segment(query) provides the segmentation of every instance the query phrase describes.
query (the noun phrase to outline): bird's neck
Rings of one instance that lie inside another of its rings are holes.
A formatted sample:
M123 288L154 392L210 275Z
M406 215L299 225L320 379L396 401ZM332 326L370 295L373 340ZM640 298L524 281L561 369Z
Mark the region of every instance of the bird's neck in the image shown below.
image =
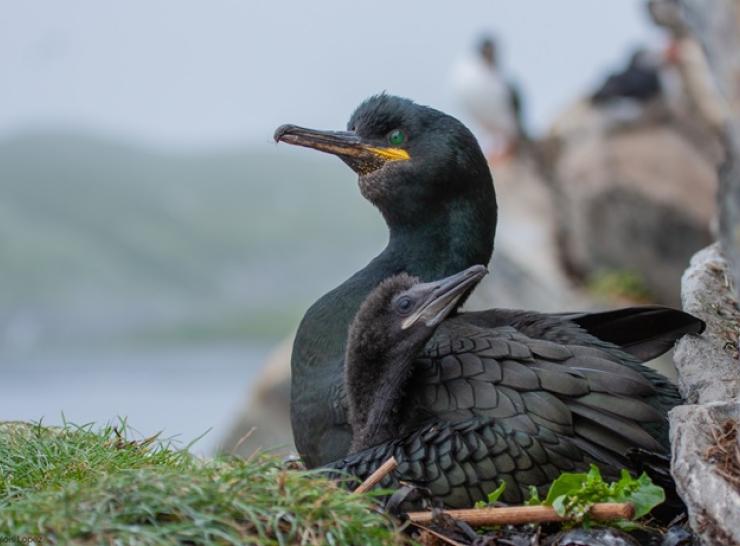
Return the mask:
M421 347L414 347L412 351L404 350L403 354L389 355L367 358L367 355L354 355L350 349L346 363L347 381L346 388L350 409L350 422L352 429L352 441L350 452L357 452L392 439L398 436L401 430L403 418L403 407L402 400L413 369L413 364L417 353Z
M492 195L476 204L458 204L449 207L445 214L432 215L421 225L391 225L389 242L385 249L364 268L318 300L307 312L299 328L293 355L293 375L299 375L305 370L327 369L332 370L341 369L348 327L365 298L382 280L401 272L406 272L426 282L445 277L476 264L487 264L492 254L496 217L495 199ZM300 380L295 386L295 394L304 387ZM325 378L333 382L337 376L329 372ZM322 380L313 374L312 381Z
M416 224L389 224L390 236L388 246L379 258L393 269L387 273L392 274L403 271L418 277L423 281L432 281L455 273L476 264L488 264L492 255L496 220L495 197L485 202L458 201L450 203L442 210L428 216Z

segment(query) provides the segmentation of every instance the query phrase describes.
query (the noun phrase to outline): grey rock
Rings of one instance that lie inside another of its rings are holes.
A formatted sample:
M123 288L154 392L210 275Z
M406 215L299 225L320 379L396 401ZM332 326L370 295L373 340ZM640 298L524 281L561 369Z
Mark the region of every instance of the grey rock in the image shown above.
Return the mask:
M731 265L732 277L735 282L735 288L740 287L740 87L738 83L740 79L740 2L736 0L681 0L684 18L695 35L701 43L706 54L717 86L726 101L726 131L727 161L720 175L719 203L720 207L720 239L725 253Z
M665 533L665 535L661 543L661 546L694 546L694 536L692 532L681 526L672 526Z
M699 150L678 128L666 122L649 122L630 123L619 128L609 127L605 119L608 115L583 106L574 112L582 119L580 125L572 118L568 127L556 124L553 135L561 141L560 153L555 164L554 186L561 256L569 271L577 277L586 280L603 271L628 271L638 274L653 298L660 303L678 306L681 275L693 253L712 242L710 227L716 209L715 199L717 176L714 162Z
M727 262L720 252L719 244L715 243L695 255L683 278L682 295L684 309L705 321L708 327L702 336L686 336L677 343L674 358L679 377L679 389L690 404L674 408L669 415L672 449L672 472L679 494L687 505L690 525L703 544L740 544L740 491L723 477L709 455L709 449L717 443L718 433L727 422L740 423L740 363L737 344L740 331L740 309L732 291Z
M710 449L718 444L718 431L727 426L735 428L740 421L740 363L737 356L740 331L740 314L735 296L740 285L740 89L737 84L740 79L740 0L680 0L682 17L705 51L714 82L724 98L726 163L720 171L718 196L721 251L716 244L695 255L683 279L684 309L707 321L707 331L702 338L686 338L679 343L675 355L680 387L689 402L700 404L677 407L669 414L673 455L672 471L679 493L687 505L690 524L703 544L740 545L740 492L736 476L727 478L712 459ZM737 459L740 446L735 438L728 447Z
M718 197L720 206L720 239L729 259L732 264L732 277L735 287L740 286L740 133L732 137L733 142L729 148L727 161L720 174L720 188ZM734 293L738 294L737 287Z
M718 429L727 420L740 421L740 400L700 405L685 405L674 408L670 413L673 464L672 473L676 483L677 491L687 505L690 525L703 545L740 545L740 492L717 472L717 465L707 458L707 451L716 441L712 431Z
M715 243L695 255L683 277L682 296L684 310L705 321L708 327L702 336L686 336L679 341L675 349L674 360L678 374L680 391L688 403L697 404L734 399L740 396L740 363L738 359L738 337L740 333L740 309L730 287L731 283L726 261L720 252L719 245Z

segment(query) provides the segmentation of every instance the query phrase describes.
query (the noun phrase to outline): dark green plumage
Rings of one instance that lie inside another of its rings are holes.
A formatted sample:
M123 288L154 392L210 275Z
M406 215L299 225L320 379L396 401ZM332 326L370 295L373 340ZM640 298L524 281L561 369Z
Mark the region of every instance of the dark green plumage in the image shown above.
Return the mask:
M595 460L608 474L627 462L627 447L665 451L667 444L666 411L681 400L674 385L639 362L666 351L682 334L701 332L702 322L684 313L659 307L625 309L615 312L550 314L498 309L460 315L443 322L417 359L401 410L406 420L398 438L347 457L351 439L342 379L348 327L364 299L383 280L402 271L429 282L490 260L496 221L495 196L488 166L473 135L454 118L404 99L381 94L364 102L350 119L348 132L330 133L285 126L277 130L275 139L336 154L359 173L360 192L381 211L391 232L387 248L363 269L317 301L306 313L297 333L292 360L292 420L297 449L310 467L330 463L364 477L392 453L401 464L389 481L410 480L427 486L449 506L467 506L504 480L509 484L504 500L517 502L528 485L543 486L563 470L583 467ZM401 145L388 142L400 129L405 137Z
M455 309L460 299L464 298L487 272L484 266L478 265L436 282L424 283L402 272L382 281L364 301L350 326L344 365L344 384L352 436L351 452L356 452L392 440L405 433L416 418L414 405L408 403L410 385L420 354L440 323Z
M475 313L463 313L442 323L415 362L415 372L405 387L406 393L398 413L408 417L396 439L334 462L329 466L365 477L393 454L401 465L384 485L393 486L407 480L428 489L450 507L464 507L482 499L502 480L508 482L504 502L521 502L530 485L544 487L562 471L583 470L592 462L600 465L606 474L615 477L621 467L632 467L628 452L635 447L650 452L666 452L665 411L680 401L674 389L662 389L672 399L665 405L658 395L661 388L647 379L652 374L627 353L593 339L582 329L578 340L568 343L533 339L508 325L489 328L471 324L479 319Z
M407 147L413 158L409 162L390 163L379 171L360 176L359 186L364 195L379 208L389 226L389 241L386 249L363 269L317 301L307 312L299 326L292 355L291 413L295 441L299 452L309 466L324 464L345 455L350 445L350 436L341 388L344 352L348 326L365 297L382 280L402 271L424 280L433 280L448 276L475 264L488 263L492 254L496 220L496 204L491 175L483 155L473 135L457 120L440 112L396 97L382 95L368 100L355 111L348 125L368 143L387 146L386 135L397 127L404 127L409 137ZM275 137L284 141L286 128L280 128ZM394 171L391 177L382 176L390 167ZM417 155L427 159L423 162L416 159Z

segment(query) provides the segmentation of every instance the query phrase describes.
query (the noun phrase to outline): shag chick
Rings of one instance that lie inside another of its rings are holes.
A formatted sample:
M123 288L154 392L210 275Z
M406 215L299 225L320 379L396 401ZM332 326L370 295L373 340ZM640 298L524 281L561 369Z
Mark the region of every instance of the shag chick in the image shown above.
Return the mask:
M399 411L403 406L403 398L417 358L438 326L457 306L457 302L474 287L487 272L485 266L473 266L461 272L436 282L423 283L417 278L401 273L383 281L368 295L350 326L345 364L345 381L352 437L350 452L356 452L394 439L402 433L404 415Z

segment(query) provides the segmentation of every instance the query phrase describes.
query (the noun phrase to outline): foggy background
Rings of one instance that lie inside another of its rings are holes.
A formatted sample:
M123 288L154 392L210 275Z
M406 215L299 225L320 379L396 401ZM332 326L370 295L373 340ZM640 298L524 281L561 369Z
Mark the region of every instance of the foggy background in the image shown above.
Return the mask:
M448 68L484 32L492 32L501 39L503 63L524 89L531 125L540 130L582 90L593 86L609 69L622 64L627 51L656 37L640 0L595 3L587 0L567 0L562 2L475 0L460 5L381 1L361 6L337 0L308 3L241 0L202 2L172 0L155 2L37 1L2 3L0 56L3 78L0 129L4 135L31 128L61 127L93 131L165 147L203 148L249 143L268 145L275 125L287 121L342 127L354 107L367 96L384 90L460 114L446 86Z
M222 435L271 347L294 329L308 305L363 265L385 245L385 230L378 214L358 195L352 174L337 159L272 143L272 131L285 122L320 128L342 128L355 106L367 96L386 90L464 117L449 88L450 67L487 31L500 38L503 65L523 91L529 128L542 132L557 113L619 65L636 45L660 40L658 32L649 26L642 1L484 1L438 5L420 2L321 2L215 1L109 2L69 0L0 3L0 419L44 419L44 423L105 421L124 416L145 435L161 430L186 442L214 428L194 449L206 453Z

